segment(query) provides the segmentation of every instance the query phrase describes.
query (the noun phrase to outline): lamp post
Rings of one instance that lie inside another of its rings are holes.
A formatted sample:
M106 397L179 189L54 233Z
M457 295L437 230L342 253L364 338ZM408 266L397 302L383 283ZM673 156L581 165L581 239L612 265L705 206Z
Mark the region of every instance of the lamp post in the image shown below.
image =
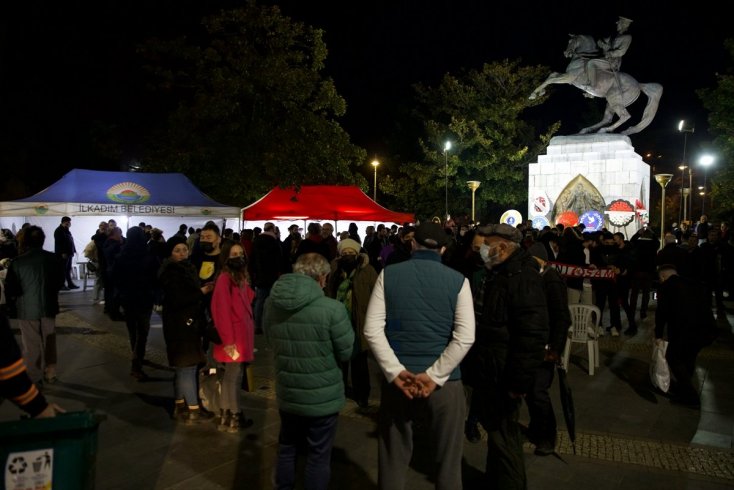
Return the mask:
M680 205L679 210L678 223L685 219L686 213L686 206L684 202L685 191L684 184L684 179L685 169L688 167L685 165L680 165L679 168L681 171L681 188Z
M702 195L702 215L705 214L705 202L707 191L707 171L708 167L714 163L714 157L711 155L704 155L699 158L699 165L704 168L704 183Z
M688 199L690 195L691 190L688 186L688 188L682 188L684 201L683 207L684 209L684 215L683 220L686 221L688 220L687 212L688 206Z
M444 145L445 167L445 221L447 222L449 218L448 207L448 152L451 148L451 142L447 140Z
M678 130L684 134L683 159L681 163L682 168L687 166L689 177L689 189L692 189L692 169L690 165L686 165L686 158L687 136L688 133L694 133L695 129L695 126L687 127L684 119L679 121ZM692 203L693 199L690 200L688 214L692 221L693 217L692 208ZM683 184L681 181L681 187Z
M661 248L664 243L665 221L665 188L672 178L674 174L655 174L655 179L660 185L662 190L661 211L660 240Z
M475 221L475 191L477 190L481 183L480 181L467 181L467 186L471 189L472 193L472 215L471 213L472 223L476 222Z
M377 182L377 167L379 166L380 162L376 159L371 162L371 164L374 168L374 173L373 194L373 201L376 202Z

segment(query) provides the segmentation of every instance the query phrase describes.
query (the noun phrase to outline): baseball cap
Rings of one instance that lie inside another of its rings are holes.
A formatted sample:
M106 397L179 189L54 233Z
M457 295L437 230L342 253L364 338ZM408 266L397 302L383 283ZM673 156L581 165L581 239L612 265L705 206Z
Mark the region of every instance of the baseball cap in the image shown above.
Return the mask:
M440 224L432 222L425 222L417 226L415 230L414 240L421 245L427 248L433 249L437 249L447 244L448 238L444 229Z

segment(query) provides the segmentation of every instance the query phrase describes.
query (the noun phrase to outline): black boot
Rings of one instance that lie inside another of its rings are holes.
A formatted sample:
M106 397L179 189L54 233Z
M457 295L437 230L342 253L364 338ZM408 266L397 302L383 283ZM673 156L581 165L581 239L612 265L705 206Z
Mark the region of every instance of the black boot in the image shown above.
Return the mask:
M137 359L133 359L131 369L130 375L139 381L144 381L148 379L148 376L143 372L142 367L142 363Z
M204 410L199 406L194 407L188 407L188 415L185 421L185 425L193 425L208 421L212 419L214 415L210 412Z
M240 412L232 413L230 420L229 426L227 430L230 433L236 433L253 425L253 419L248 419Z
M186 405L184 400L176 400L174 406L172 417L175 421L180 422L185 421L188 415L188 408Z

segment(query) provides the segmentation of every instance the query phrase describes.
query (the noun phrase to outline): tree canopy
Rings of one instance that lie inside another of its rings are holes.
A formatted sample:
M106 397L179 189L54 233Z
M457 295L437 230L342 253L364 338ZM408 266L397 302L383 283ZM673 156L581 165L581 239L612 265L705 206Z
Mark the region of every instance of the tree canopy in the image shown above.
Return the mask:
M446 194L448 198L449 215L456 216L471 213L471 191L466 182L474 179L482 183L476 193L476 217L484 221L493 213L492 219L499 219L499 209L523 205L527 198L527 166L547 145L560 122L538 130L522 116L525 110L539 104L541 100L529 101L528 96L547 74L549 69L541 66L521 66L517 60L485 63L480 70L471 70L459 75L446 74L436 88L419 84L415 87L417 103L415 116L422 121L424 131L419 143L423 156L421 160L404 163L397 174L386 178L380 187L383 191L396 197L405 209L411 209L424 219L433 216L443 216ZM448 140L453 146L444 154L444 145Z
M185 173L205 192L220 201L243 205L257 199L276 185L329 184L356 184L366 188L366 180L353 170L366 160L366 152L352 143L337 119L346 112L346 102L338 93L332 80L322 74L327 54L322 31L283 16L278 7L263 7L249 1L243 8L224 11L203 19L201 32L172 39L149 39L139 50L146 60L153 79L152 87L160 97L159 102L168 115L165 122L151 133L141 165L145 171L176 171Z
M734 166L730 164L734 159L734 74L731 68L724 74L718 74L716 87L698 90L698 94L709 113L709 132L716 137L713 142L719 154L718 158L719 162L718 167L712 179L712 195L721 216L730 219L734 216L734 202L731 198L734 194ZM725 44L734 61L734 39L728 39Z

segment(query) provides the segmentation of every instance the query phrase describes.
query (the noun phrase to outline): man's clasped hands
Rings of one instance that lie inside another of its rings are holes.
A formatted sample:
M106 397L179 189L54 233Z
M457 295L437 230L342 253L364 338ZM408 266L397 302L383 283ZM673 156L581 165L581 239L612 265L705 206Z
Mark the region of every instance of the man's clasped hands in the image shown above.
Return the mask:
M424 372L419 374L415 374L403 369L393 382L397 388L401 390L407 398L411 399L418 398L428 398L437 387L436 383Z

